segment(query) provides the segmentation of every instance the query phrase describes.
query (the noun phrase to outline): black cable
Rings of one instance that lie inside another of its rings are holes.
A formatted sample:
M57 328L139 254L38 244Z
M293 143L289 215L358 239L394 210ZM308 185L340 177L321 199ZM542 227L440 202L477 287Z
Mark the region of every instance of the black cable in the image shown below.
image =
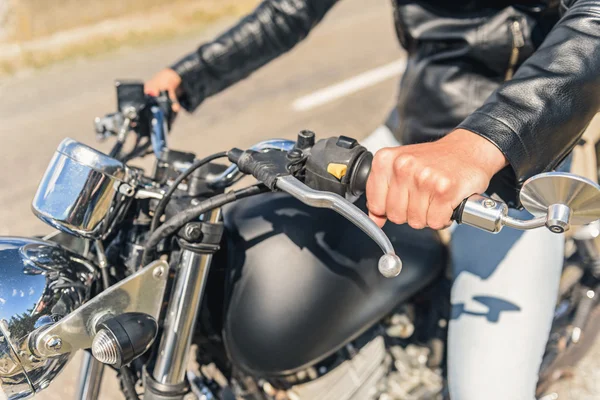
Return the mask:
M123 147L123 143L121 142L116 142L112 149L111 150L108 155L113 158L119 159L119 156L121 152Z
M268 188L262 184L258 184L241 189L217 195L205 200L193 207L179 213L167 221L151 234L146 243L142 259L142 265L146 265L149 262L153 252L152 249L163 239L175 233L185 224L197 218L201 215L214 209L240 199L268 191Z
M122 155L119 160L123 162L124 163L130 160L130 155L137 149L140 144L142 140L142 137L138 135L136 135L135 143L134 144L132 148L129 152Z
M121 162L128 162L135 158L139 157L143 157L153 152L150 150L149 152L148 150L152 144L150 139L148 138L142 143L140 138L138 137L132 149L129 153L122 157Z
M188 169L177 177L167 192L160 201L155 209L153 218L151 224L150 233L154 232L158 226L162 215L169 201L179 185L196 170L201 167L216 159L226 157L228 153L224 151L206 157L193 163Z
M126 400L139 400L139 397L135 388L135 379L132 371L128 366L124 366L120 368L119 372L120 382L121 380L122 391L124 395Z

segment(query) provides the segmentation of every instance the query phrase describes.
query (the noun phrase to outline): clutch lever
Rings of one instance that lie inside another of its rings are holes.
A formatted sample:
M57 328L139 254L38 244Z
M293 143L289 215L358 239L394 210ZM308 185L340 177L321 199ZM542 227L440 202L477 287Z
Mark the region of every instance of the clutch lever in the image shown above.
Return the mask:
M402 261L395 253L394 249L389 239L386 235L369 217L353 204L338 194L316 190L309 187L291 175L277 177L275 184L276 188L289 194L304 203L312 207L321 208L328 208L338 213L359 228L378 244L384 254L379 260L378 265L379 272L386 278L391 278L399 275L402 269Z

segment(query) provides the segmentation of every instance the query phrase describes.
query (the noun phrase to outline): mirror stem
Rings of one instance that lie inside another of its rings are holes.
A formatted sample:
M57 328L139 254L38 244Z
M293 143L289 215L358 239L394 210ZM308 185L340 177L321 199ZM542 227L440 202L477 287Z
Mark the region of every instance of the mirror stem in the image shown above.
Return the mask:
M528 230L537 228L545 226L546 222L546 217L539 217L529 220L521 220L513 218L509 216L502 216L502 223L504 226L521 230Z

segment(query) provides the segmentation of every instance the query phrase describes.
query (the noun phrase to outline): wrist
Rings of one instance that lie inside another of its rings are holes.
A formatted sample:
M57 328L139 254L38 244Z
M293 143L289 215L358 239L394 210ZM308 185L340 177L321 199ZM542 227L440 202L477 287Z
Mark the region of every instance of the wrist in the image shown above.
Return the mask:
M475 133L465 129L456 129L443 138L442 140L452 141L456 144L457 148L462 150L464 156L471 160L483 170L490 178L509 164L507 159L501 150L491 141Z
M182 79L178 72L171 68L167 68L164 70L164 74L165 73L169 83L170 83L171 87L175 87L177 88L181 85L182 81Z

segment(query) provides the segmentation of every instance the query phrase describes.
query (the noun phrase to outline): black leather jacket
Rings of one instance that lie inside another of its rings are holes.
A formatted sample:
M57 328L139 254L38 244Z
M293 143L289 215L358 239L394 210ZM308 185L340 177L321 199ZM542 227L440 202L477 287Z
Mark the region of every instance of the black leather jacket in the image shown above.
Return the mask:
M467 129L487 138L504 153L512 167L510 185L514 189L528 177L553 168L567 156L600 106L600 0L549 0L541 7L539 1L477 0L423 0L419 1L393 0L397 32L401 43L408 52L408 67L404 75L398 103L401 124L397 133L403 143L421 142L442 136L457 126ZM171 67L183 78L181 103L186 109L193 110L207 97L224 89L290 49L305 37L338 0L265 0L257 9L215 40L203 45Z

